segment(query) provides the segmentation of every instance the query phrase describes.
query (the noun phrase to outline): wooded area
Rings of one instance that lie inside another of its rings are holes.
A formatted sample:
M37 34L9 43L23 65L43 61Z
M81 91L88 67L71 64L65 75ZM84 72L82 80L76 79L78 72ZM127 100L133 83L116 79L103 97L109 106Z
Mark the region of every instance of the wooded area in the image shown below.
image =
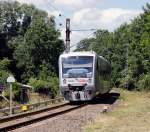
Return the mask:
M24 83L28 83L34 87L34 91L39 92L44 90L48 91L47 90L55 96L58 90L58 59L59 55L63 52L64 48L64 42L60 38L60 32L56 30L55 19L54 17L49 17L47 13L36 8L32 5L21 4L17 2L10 2L0 1L0 85L6 86L6 80L9 74L13 74L18 82ZM96 52L100 55L105 57L111 62L112 68L112 82L113 86L118 87L125 87L129 89L135 89L140 90L145 89L150 90L150 4L143 7L143 13L137 17L129 24L126 23L122 25L113 32L109 32L108 30L98 30L94 33L94 37L85 39L79 42L76 49L80 51L85 50L92 50ZM14 90L18 90L17 85Z
M135 89L140 90L145 89L150 90L150 4L147 3L143 8L143 13L139 15L139 16L132 20L130 24L124 23L126 24L123 24L113 32L109 32L108 30L99 30L94 33L94 37L85 39L78 43L77 50L81 51L84 50L93 50L100 55L105 57L106 58L111 62L112 68L112 80L113 86L118 87L124 87L130 89Z
M63 42L60 38L60 33L56 29L54 17L49 17L47 13L36 8L32 5L21 4L17 2L10 2L0 1L0 85L6 85L6 80L9 74L13 74L17 80L19 82L23 83L27 83L35 87L34 91L41 91L41 87L42 88L51 92L54 97L58 90L58 58L60 54L64 49Z

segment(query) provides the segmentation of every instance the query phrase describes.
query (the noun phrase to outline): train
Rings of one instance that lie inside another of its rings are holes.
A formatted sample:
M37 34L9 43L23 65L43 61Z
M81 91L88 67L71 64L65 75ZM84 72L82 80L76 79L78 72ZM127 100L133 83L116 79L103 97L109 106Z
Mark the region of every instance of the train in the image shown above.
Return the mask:
M89 101L91 100L99 94L103 94L108 93L112 89L111 84L111 65L104 57L100 56L99 56L93 51L84 51L80 52L74 52L64 53L60 55L59 60L59 86L61 95L67 100L71 102L80 101Z

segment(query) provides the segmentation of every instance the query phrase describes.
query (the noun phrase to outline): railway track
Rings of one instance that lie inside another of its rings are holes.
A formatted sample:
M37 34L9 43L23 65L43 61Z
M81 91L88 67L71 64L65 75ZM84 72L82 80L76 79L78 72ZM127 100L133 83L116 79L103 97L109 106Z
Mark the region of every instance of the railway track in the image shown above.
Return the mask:
M47 119L58 116L59 115L61 115L71 111L82 107L88 104L86 103L75 105L70 105L70 103L66 103L52 107L43 109L36 111L26 113L13 116L6 118L1 119L0 122L0 132L4 132L12 130L25 126L41 121Z

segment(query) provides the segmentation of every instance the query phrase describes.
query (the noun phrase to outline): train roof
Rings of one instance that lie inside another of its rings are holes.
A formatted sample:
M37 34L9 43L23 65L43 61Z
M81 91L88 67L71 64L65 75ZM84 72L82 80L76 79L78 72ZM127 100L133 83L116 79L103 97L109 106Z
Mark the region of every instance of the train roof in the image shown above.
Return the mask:
M78 55L85 56L95 56L97 54L93 51L83 51L81 52L74 52L64 53L60 55L60 57L64 57L73 56L80 56Z
M73 56L81 56L79 55L84 56L98 56L98 59L99 58L103 60L109 64L110 64L109 61L102 56L99 56L96 54L96 52L92 51L82 51L80 52L70 52L61 54L60 57L64 57Z
M102 56L98 56L99 58L103 60L108 64L110 65L110 62Z

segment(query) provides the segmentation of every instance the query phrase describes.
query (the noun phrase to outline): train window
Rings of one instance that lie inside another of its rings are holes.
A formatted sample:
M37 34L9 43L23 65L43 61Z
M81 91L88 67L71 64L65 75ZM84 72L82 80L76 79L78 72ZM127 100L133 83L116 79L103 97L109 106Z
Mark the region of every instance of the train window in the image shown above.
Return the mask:
M62 76L65 78L87 78L92 77L93 71L93 56L69 56L71 57L63 58L62 59Z
M98 71L99 68L98 59L97 62L96 68Z

